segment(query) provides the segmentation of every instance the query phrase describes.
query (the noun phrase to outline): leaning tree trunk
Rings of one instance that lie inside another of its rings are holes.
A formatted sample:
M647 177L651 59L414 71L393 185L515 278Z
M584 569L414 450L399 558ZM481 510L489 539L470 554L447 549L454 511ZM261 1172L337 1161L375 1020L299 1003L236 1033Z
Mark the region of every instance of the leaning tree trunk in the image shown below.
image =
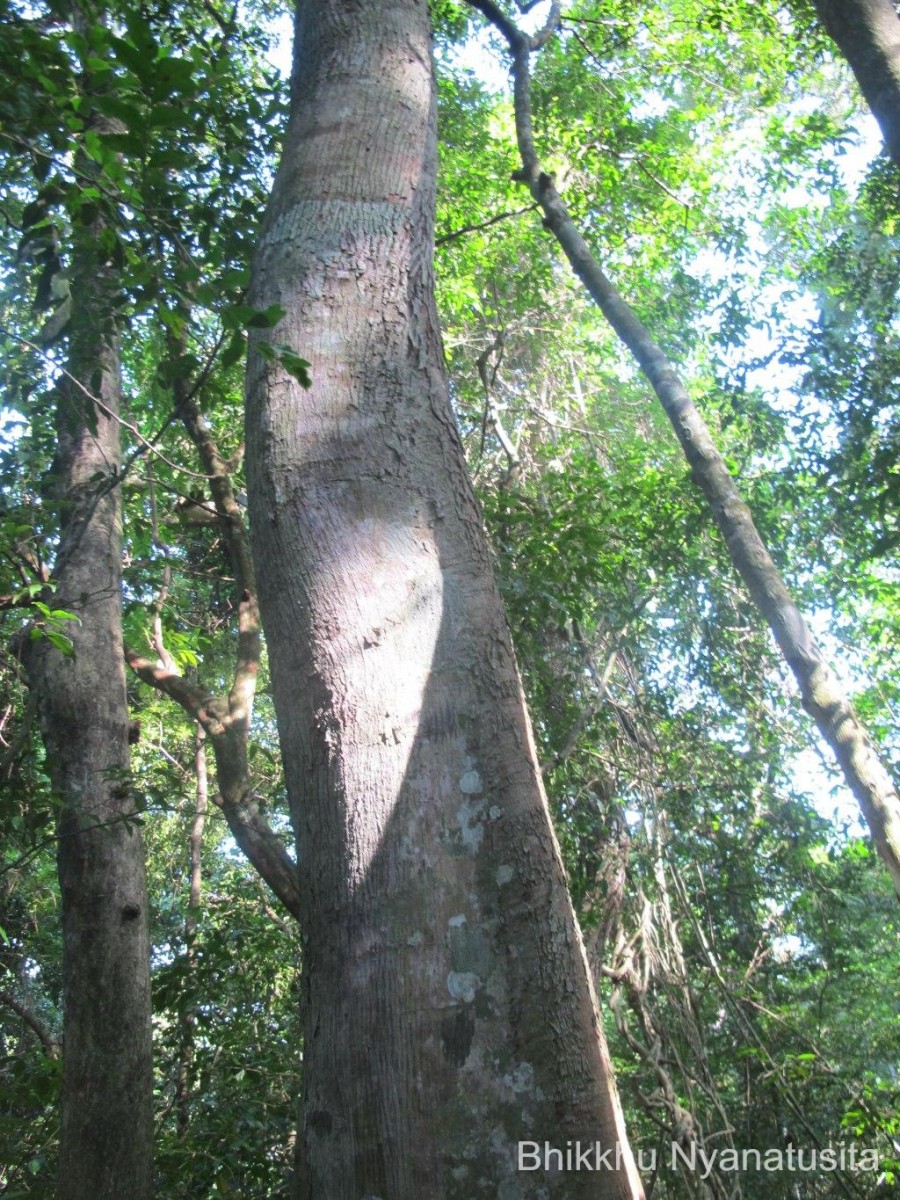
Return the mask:
M284 369L285 353L256 343L249 367L247 452L251 523L279 728L298 846L305 959L304 1091L295 1195L307 1200L505 1197L635 1197L640 1195L591 985L541 782L522 694L488 550L449 405L433 291L432 252L436 149L430 34L425 0L301 0L298 6L293 114L255 262L251 300L257 308L279 303L287 313L271 338L311 361L312 387L305 393ZM517 1171L517 1142L586 1148L598 1141L608 1157L596 1172Z
M560 19L560 2L554 0L544 30L530 37L517 28L493 0L470 0L507 39L513 62L515 126L522 167L513 177L527 185L544 214L543 224L555 236L572 267L611 326L635 358L655 392L678 439L694 479L707 500L730 557L800 687L802 701L837 760L861 810L879 854L900 898L900 796L853 706L834 677L757 530L752 515L690 394L666 356L609 280L575 224L550 175L541 170L532 130L529 56L554 35Z
M128 715L122 645L121 602L121 554L122 548L119 427L120 367L115 321L116 280L102 248L103 220L78 228L70 272L77 301L71 321L67 373L56 389L58 445L53 474L60 515L60 533L51 606L73 612L79 619L65 626L75 651L69 658L43 637L34 644L28 669L35 688L52 787L59 804L58 869L62 900L64 1021L59 1200L144 1200L153 1194L153 1126L148 927L143 842L135 823L129 776Z
M900 167L900 22L893 0L814 0L814 6L824 26L846 59L868 104L881 129L887 149L894 161Z

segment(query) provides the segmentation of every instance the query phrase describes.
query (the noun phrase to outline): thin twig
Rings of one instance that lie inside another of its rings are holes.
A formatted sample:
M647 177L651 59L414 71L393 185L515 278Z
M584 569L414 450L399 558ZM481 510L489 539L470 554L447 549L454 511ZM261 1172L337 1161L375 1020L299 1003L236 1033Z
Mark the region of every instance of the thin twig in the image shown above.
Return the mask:
M6 326L0 325L0 331L39 355L55 369L67 378L106 416L115 421L141 443L144 449L149 451L174 470L191 477L208 481L209 475L196 472L182 466L169 459L141 434L137 427L112 411L107 405L90 391L76 376L60 365L41 347L11 330Z
M540 207L536 202L522 208L502 213L482 222L463 226L449 233L436 238L435 245L440 246L466 234L479 231L490 227L505 220L535 211Z

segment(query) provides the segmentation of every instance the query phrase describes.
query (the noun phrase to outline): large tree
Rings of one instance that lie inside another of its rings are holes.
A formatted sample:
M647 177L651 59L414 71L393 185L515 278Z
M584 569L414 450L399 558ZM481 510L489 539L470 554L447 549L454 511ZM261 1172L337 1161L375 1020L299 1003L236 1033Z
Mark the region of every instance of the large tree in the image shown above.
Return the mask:
M832 61L823 63L834 103L798 118L796 98L813 91L774 1L635 3L583 0L534 59L534 142L557 183L526 155L529 208L517 193L508 101L467 72L456 54L465 6L436 3L441 69L440 300L454 411L487 518L575 908L609 997L633 1144L647 1151L667 1137L706 1151L857 1138L888 1148L897 1119L886 1064L896 1058L889 900L861 840L843 839L802 801L805 781L792 756L808 729L724 548L641 381L556 256L534 208L560 233L564 205L687 382L781 569L821 618L834 607L816 547L826 550L833 581L877 527L864 458L845 474L839 522L818 479L793 472L801 436L810 457L822 452L794 396L795 424L739 380L758 337L731 374L708 329L746 339L759 212L794 193L771 226L783 244L809 226L845 267L819 263L842 352L824 354L836 392L889 472L894 224L862 237L827 159L842 129ZM435 1130L455 1074L434 1047L442 1034L451 1063L471 1051L455 1080L481 1122L528 1091L527 1067L492 1082L482 1047L495 1035L531 1045L550 1004L490 965L498 927L505 955L529 906L572 927L559 883L520 874L529 836L551 842L533 783L480 811L465 753L493 762L495 793L520 785L481 738L504 744L504 711L525 735L501 633L468 602L485 578L480 534L469 574L458 528L478 522L464 488L440 484L454 447L420 404L446 411L433 339L420 366L404 357L403 329L420 330L402 292L420 229L401 176L357 194L328 166L300 196L327 228L292 224L288 197L277 213L291 260L277 266L290 323L259 339L268 384L290 388L314 357L314 392L282 397L305 431L348 397L360 407L283 471L287 496L314 497L297 561L311 582L288 616L318 639L280 674L282 694L312 678L310 707L322 713L301 867L311 866L303 911L316 914L311 999L325 1015L318 1035L351 1045L312 1045L305 1176L348 1077L362 1172L381 1150L360 1124L393 1125L384 1089L393 1086L407 1142L430 1134L432 1162L454 1143ZM246 304L243 269L280 106L247 52L264 41L251 7L213 3L132 7L80 36L50 8L13 3L3 40L1 216L29 233L4 261L4 412L21 411L29 429L0 436L0 606L14 629L58 546L57 503L72 423L53 420L49 399L77 417L79 388L21 398L11 368L34 335L31 286L46 263L100 237L69 333L97 332L106 303L122 331L123 396L61 347L49 353L109 408L121 399L129 440L116 485L124 509L126 626L132 667L203 727L231 834L292 911L300 912L298 870L263 817L278 810L282 791L243 520L238 370L247 325L272 327L282 305ZM201 842L195 732L181 714L132 678L130 702L144 729L130 759L149 848L160 1194L280 1196L303 1054L293 996L293 930L240 859L214 804ZM56 1167L55 1088L61 1005L51 789L29 728L18 666L0 652L6 695L0 726L0 1189L45 1196ZM661 1164L655 1195L790 1195L791 1181L753 1180L725 1166L676 1176ZM345 5L307 10L306 102L333 65L320 14L349 14ZM373 580L403 631L374 617L362 630L346 616L347 577L374 614L365 571L388 546ZM875 638L860 642L881 667L897 637L888 559ZM37 657L69 666L52 595L43 595ZM480 1192L468 1159L438 1167L417 1191ZM402 551L415 495L430 505L420 541L444 557L436 569ZM700 280L702 249L737 245L723 284ZM373 109L395 123L395 74L382 70L370 89ZM744 119L767 140L737 169L731 135ZM358 74L354 65L346 154L362 155ZM433 787L441 731L470 740ZM421 699L387 722L408 661ZM535 1176L484 1178L486 1194L526 1194ZM329 102L299 125L333 147ZM362 348L344 293L367 306L370 338ZM93 104L126 126L117 134L82 125ZM820 1186L875 1191L876 1180L836 1174ZM349 17L339 53L369 61ZM894 678L876 667L877 701L888 718ZM367 419L377 431L344 472L351 443ZM547 13L547 6L484 3L481 11ZM104 79L86 106L80 67ZM781 302L777 334L789 338L797 317ZM253 740L247 737L257 665L261 684ZM261 509L288 528L292 500ZM810 245L794 248L802 279L810 279ZM105 500L100 462L83 482ZM309 141L292 148L303 172L314 157ZM867 328L847 322L863 290ZM27 378L40 384L43 360L29 351ZM307 795L294 767L297 825ZM831 197L826 216L811 203L817 186ZM545 920L520 938L554 939ZM350 515L369 541L336 529ZM38 189L45 214L25 210ZM421 897L420 924L405 909Z
M622 1197L639 1195L586 961L550 819L489 551L449 405L433 288L432 258L436 163L435 102L427 6L420 0L385 5L351 0L305 0L297 6L293 113L255 261L251 300L258 310L278 303L286 312L272 337L260 334L250 352L247 405L249 502L263 619L271 655L275 703L299 856L306 973L303 1111L298 1139L297 1197L357 1197L597 1195L592 1173L518 1172L517 1142L601 1144L613 1153L602 1193ZM310 360L311 388L301 387L291 353Z

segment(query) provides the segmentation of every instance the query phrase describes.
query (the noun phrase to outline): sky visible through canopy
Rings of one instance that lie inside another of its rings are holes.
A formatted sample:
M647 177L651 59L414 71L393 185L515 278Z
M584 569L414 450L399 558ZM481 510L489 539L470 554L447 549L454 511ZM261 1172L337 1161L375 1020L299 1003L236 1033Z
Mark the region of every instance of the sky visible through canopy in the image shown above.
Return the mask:
M857 837L865 833L856 802L835 770L828 770L817 744L796 755L792 766L797 789L809 795L820 814ZM471 73L487 90L498 95L510 94L510 75L505 57L488 27L481 24L462 45L449 52L450 65ZM854 195L864 180L871 162L883 145L878 125L869 113L861 113L855 122L855 140L847 141L834 162L845 188ZM761 388L774 410L789 413L799 405L804 367L779 363L777 373L760 368L747 371L747 388ZM864 664L848 657L848 647L838 645L830 633L828 611L807 613L812 628L839 679L852 691L866 682ZM797 329L815 322L818 310L817 298L808 291L789 299L780 295L779 284L762 284L752 299L758 308L776 300L787 321ZM734 350L727 364L732 369L770 357L780 347L766 326L755 326L744 344ZM272 22L269 60L286 79L291 71L292 21L286 13ZM734 273L727 254L711 249L698 254L689 265L692 275L719 282ZM747 211L743 215L751 251L762 259L765 248L764 211ZM789 206L814 205L824 210L829 200L824 193L811 193L801 184L791 191L779 194L779 202ZM550 5L545 2L517 18L519 26L529 32L541 28ZM662 96L647 95L643 103L645 111L634 116L654 115L668 103ZM734 174L741 172L743 156L752 152L752 144L745 144L729 159ZM816 96L795 102L794 109L797 116L810 112L818 103ZM743 141L762 134L761 122L758 130L742 130ZM794 687L784 672L785 686ZM811 398L806 393L801 398L808 404ZM709 315L710 332L715 316Z

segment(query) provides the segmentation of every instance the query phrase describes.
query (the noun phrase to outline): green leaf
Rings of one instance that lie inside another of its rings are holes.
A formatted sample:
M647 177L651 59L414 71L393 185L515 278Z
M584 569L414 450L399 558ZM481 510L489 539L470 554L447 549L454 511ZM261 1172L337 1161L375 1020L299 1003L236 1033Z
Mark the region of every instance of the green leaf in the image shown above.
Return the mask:
M239 303L230 306L223 310L222 315L223 326L227 329L247 328L262 329L272 328L279 323L285 314L285 310L278 304L274 304L265 309L256 309L246 303Z
M259 342L256 349L264 359L271 362L279 362L286 372L299 381L304 388L309 388L313 384L309 373L310 363L299 355L290 347L283 343L271 343Z
M242 303L237 303L226 308L222 311L221 318L225 329L241 329L246 327L257 312L252 306Z
M262 329L273 328L281 321L285 314L285 310L281 306L276 303L271 305L263 310L255 310L251 319L247 321L247 325L251 328Z
M246 337L242 330L238 330L234 334L226 346L222 353L220 361L223 368L228 368L241 360L245 354L246 346Z
M58 609L56 610L51 610L49 614L51 620L56 622L71 621L80 622L80 616L66 610Z
M41 594L49 585L44 583L32 583L15 592L13 597L15 601L31 599Z
M312 385L312 379L310 373L310 363L299 355L286 345L280 345L275 347L280 363L289 374L300 382L303 387L309 389Z
M74 645L71 639L62 634L52 630L46 630L46 638L59 650L67 657L74 658Z

